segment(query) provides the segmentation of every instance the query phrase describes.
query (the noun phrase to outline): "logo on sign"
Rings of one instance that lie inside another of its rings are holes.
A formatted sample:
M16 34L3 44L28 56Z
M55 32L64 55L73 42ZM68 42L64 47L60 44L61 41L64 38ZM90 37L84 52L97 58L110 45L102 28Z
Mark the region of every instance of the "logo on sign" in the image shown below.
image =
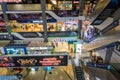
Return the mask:
M57 38L53 41L56 42L67 42L72 41L76 41L76 39L72 38Z

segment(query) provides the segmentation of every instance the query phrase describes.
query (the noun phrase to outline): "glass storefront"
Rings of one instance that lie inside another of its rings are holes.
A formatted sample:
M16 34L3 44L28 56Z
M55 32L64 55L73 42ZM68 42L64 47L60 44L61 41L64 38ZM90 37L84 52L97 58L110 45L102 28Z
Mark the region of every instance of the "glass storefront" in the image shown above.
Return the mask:
M10 20L10 25L12 33L13 32L43 32L43 25L38 23L20 23L15 20L11 21Z
M52 42L50 43L54 45L54 51L57 52L68 52L71 57L74 57L75 55L74 48L75 50L75 45L74 44L70 44L67 42Z
M66 21L59 21L55 23L47 23L47 27L48 31L52 32L53 31L77 31L78 29L78 20L68 20Z
M77 37L73 37L69 38L66 37L62 38L64 37L59 38L55 37L52 38L48 38L50 44L52 44L54 48L54 52L68 52L71 57L74 58L75 56L76 48L76 44L73 43L77 41Z
M60 10L72 10L72 1L58 1L58 5Z
M78 20L70 20L66 21L59 21L57 24L58 30L61 31L77 31L78 29Z

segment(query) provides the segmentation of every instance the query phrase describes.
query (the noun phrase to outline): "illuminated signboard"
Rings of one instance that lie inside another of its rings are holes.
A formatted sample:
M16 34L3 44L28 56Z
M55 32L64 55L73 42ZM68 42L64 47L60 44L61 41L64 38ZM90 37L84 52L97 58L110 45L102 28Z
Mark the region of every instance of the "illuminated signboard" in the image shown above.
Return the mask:
M0 67L31 67L46 66L67 66L68 64L68 55L63 54L65 55L60 54L62 55L48 55L34 56L0 56Z
M54 48L51 46L45 46L43 47L27 47L27 50L50 50Z
M49 41L58 42L76 42L77 41L77 37L49 37L48 39Z
M0 80L19 80L17 76L13 75L11 76L0 76Z
M15 2L18 3L23 1L21 0L0 0L0 2Z

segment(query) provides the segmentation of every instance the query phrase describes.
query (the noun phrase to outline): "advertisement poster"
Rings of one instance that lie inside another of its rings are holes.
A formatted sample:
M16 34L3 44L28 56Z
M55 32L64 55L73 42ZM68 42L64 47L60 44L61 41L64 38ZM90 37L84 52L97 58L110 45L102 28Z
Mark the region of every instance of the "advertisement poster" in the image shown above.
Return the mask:
M0 47L0 55L3 55L4 54L4 50L3 47Z
M100 32L100 30L99 30L93 26L91 24L90 26L91 22L89 21L83 21L82 24L83 37L84 41L90 41L93 37L97 36Z
M32 67L47 66L67 66L68 64L68 55L43 55L39 56L0 56L0 67Z

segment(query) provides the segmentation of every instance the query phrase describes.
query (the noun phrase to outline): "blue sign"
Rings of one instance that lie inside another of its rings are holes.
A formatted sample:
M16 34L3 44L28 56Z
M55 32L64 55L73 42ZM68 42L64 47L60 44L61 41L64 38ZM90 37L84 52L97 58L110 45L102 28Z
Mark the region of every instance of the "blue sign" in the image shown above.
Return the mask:
M99 68L107 69L111 69L111 66L109 64L105 64L93 63L87 63L87 66Z
M0 76L0 80L19 80L17 76L13 75L14 76Z

